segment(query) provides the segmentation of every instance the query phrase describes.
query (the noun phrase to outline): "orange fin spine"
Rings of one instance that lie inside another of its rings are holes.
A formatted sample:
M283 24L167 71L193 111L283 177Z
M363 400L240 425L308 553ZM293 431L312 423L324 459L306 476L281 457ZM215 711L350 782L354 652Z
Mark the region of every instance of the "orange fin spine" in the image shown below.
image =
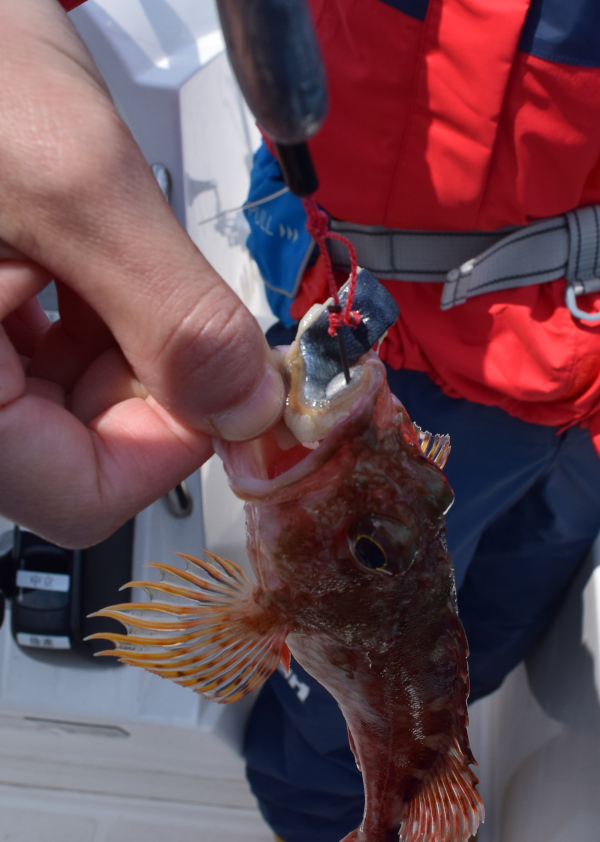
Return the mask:
M149 594L151 602L113 606L95 614L119 620L125 626L126 634L108 632L91 635L91 639L104 639L115 643L115 648L97 654L117 656L124 663L145 668L151 672L203 693L209 699L222 702L235 701L253 690L271 675L281 660L289 662L289 651L286 642L289 626L257 605L253 597L255 587L238 564L206 552L212 562L179 553L186 563L185 569L155 563L148 565L160 571L160 582L132 582L128 586L141 587Z
M207 550L203 550L204 554L220 565L228 576L233 578L243 585L248 579L242 568L232 561L223 558ZM222 574L212 565L208 562L185 553L175 553L177 555L196 567L198 567L208 573L212 576L221 580Z
M170 664L166 668L162 665L152 671L156 673L169 678L193 679L196 684L204 683L208 686L213 684L218 678L225 677L231 678L237 672L244 672L247 667L253 663L252 654L252 651L243 653L238 653L226 660L220 661L215 665L210 663L200 668L193 658Z
M466 842L475 835L480 824L484 819L484 808L476 787L478 780L456 742L447 753L441 757L425 779L419 793L405 806L399 838L399 842Z
M147 616L149 612L164 613L183 617L187 615L197 617L202 610L206 613L214 612L215 608L209 603L205 608L201 608L197 604L191 605L178 605L174 603L162 602L153 599L151 602L140 604L141 603L123 603L112 606L108 609L103 609L88 616L92 617L103 616L108 616L108 611L118 611L131 618L138 618L142 619ZM138 610L141 604L142 606L142 610ZM136 582L135 587L139 587Z
M181 583L181 579L185 582L202 588L204 593L211 593L217 595L227 595L231 593L231 585L232 577L227 581L225 577L216 570L211 580L202 575L202 572L209 573L201 568L198 573L187 570L183 570L171 565L163 565L154 562L147 564L147 567L157 569L160 574L160 582L175 584ZM191 564L186 559L186 564ZM237 578L232 581L238 582ZM240 581L239 585L244 585Z
M237 674L246 676L248 672L253 670L255 661L271 651L271 641L266 641L261 645L240 653L236 653L226 661L210 662L199 669L195 663L188 668L180 669L179 665L175 665L174 675L169 677L179 676L193 682L194 685L212 687L221 678L232 681ZM167 669L160 672L169 672Z
M236 650L241 647L239 628L235 623L232 627L216 632L211 629L203 629L185 638L179 637L160 638L152 633L146 636L108 632L91 635L89 639L103 639L119 644L118 650L111 650L115 656L125 658L130 662L139 661L139 666L146 666L155 663L157 667L163 662L175 663L189 656L199 665L225 658L231 650Z
M239 630L235 626L217 633L210 630L203 630L188 637L188 645L183 637L171 637L164 639L154 635L141 636L109 632L92 635L89 639L105 639L117 644L121 644L118 655L126 657L131 660L140 659L147 663L154 660L158 663L167 660L172 663L191 654L197 663L208 662L217 657L224 658L231 649L240 649L240 639Z
M142 617L136 617L123 611L110 609L106 609L91 616L101 616L110 618L125 622L128 628L150 629L164 631L186 630L195 628L199 626L200 622L197 616L192 619L178 619L170 621L165 621L157 620L153 617L146 619ZM204 609L203 616L208 615L211 609Z
M283 643L280 662L287 675L289 676L291 668L291 653L288 646L286 642Z
M229 646L229 653L212 649L203 651L199 655L189 648L175 652L159 653L159 657L150 655L139 664L146 667L153 666L172 677L171 673L174 671L182 677L186 675L201 674L203 678L212 678L220 672L229 672L238 664L241 659L252 660L259 652L255 641L251 640L233 649ZM138 665L139 654L122 650L124 660L133 665ZM271 639L267 638L264 643L267 647L272 643ZM193 669L184 669L191 666Z
M144 663L145 668L162 677L177 680L181 683L193 680L198 687L202 684L211 685L220 677L232 677L236 671L242 672L249 662L247 657L242 661L238 658L231 658L227 661L219 663L217 667L202 669L191 659L174 663L160 664L156 667L151 664ZM123 662L134 666L138 665L137 660L124 657Z
M178 586L166 581L155 582L141 581L133 581L122 587L143 589L152 600L154 597L154 592L159 592L171 596L178 596L184 599L205 604L223 604L234 601L234 597L230 594L225 593L221 594L214 594L209 589L197 591L190 589L187 585L183 586Z
M417 424L413 424L418 440L418 444L424 456L441 470L444 468L451 450L450 440L450 436L437 434L434 436L428 431L422 430Z
M267 647L265 657L259 663L258 668L256 662L242 663L240 669L227 671L226 675L217 677L203 674L201 678L195 675L175 679L180 685L191 687L213 701L236 701L260 685L275 670L280 655ZM149 670L156 674L168 677L163 670Z
M141 616L137 616L139 607L134 604L131 612L115 607L104 609L89 616L100 617L106 617L117 620L125 626L129 632L134 629L144 629L157 632L162 631L184 631L194 629L202 630L206 618L212 619L213 623L220 617L224 622L232 618L232 610L220 611L216 608L197 608L195 612L185 619L180 619L179 611L176 614L176 618L172 620L154 619L151 604L142 604L144 608Z

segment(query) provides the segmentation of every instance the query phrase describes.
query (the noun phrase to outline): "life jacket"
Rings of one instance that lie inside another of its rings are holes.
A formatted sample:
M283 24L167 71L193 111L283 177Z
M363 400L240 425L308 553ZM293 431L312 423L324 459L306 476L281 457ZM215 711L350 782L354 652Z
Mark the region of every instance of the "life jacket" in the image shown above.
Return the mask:
M403 229L438 231L490 231L555 216L600 201L600 4L592 0L354 0L310 0L328 75L331 108L322 130L308 143L321 184L315 198L333 217L349 222ZM401 307L401 317L382 348L382 356L393 366L425 371L448 395L500 407L523 420L565 428L576 424L588 426L600 451L600 327L573 318L564 303L565 280L482 295L444 313L440 308L440 283L385 282ZM289 320L326 295L324 274L318 264L309 271L290 308L290 292L279 310ZM600 294L580 296L579 305L588 311L600 309ZM285 237L270 238L270 251L285 247ZM274 213L273 224L286 226Z
M309 144L321 183L316 199L333 217L351 222L412 230L485 231L529 223L600 202L600 4L592 0L309 0L328 72L331 106L325 125ZM401 307L401 317L380 350L391 365L424 371L450 395L500 407L523 420L566 428L575 424L588 427L600 452L600 327L574 319L564 305L564 280L483 295L443 313L439 306L439 284L386 282ZM312 264L298 206L289 201L283 214L268 205L266 216L254 215L253 235L272 224L262 241L255 235L254 254L270 279L268 292L274 310L287 324L327 294L321 263ZM590 311L600 308L599 294L580 296L579 306ZM278 180L276 169L267 161L268 179ZM254 180L254 195L271 188ZM80 0L60 0L68 11ZM287 260L289 242L295 249L295 261Z

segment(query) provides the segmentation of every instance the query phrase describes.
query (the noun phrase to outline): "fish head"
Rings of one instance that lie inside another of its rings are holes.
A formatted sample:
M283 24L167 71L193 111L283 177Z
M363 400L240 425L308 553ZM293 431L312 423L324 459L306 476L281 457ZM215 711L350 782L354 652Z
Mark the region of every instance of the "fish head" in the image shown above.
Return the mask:
M247 501L248 552L260 585L283 609L295 614L303 628L325 624L343 637L363 635L363 641L375 633L382 640L379 618L382 611L402 622L402 606L411 604L425 577L434 577L435 558L445 551L443 535L444 517L454 496L439 466L450 446L440 438L434 455L424 450L422 437L399 400L390 394L384 365L372 350L357 358L349 385L339 372L318 382L303 337L323 312L317 309L305 319L293 344L279 355L290 390L282 426L251 442L215 443L235 494ZM393 613L384 603L394 601ZM410 575L418 567L418 576Z

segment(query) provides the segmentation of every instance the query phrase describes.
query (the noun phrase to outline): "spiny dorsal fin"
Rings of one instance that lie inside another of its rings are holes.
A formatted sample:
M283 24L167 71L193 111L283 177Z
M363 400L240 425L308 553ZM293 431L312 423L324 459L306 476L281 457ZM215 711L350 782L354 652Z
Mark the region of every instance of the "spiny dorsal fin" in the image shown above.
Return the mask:
M270 676L282 659L289 666L289 651L285 642L289 629L260 608L253 598L254 585L238 565L206 551L214 563L178 553L186 562L185 569L155 563L148 565L159 570L161 577L159 582L135 581L123 586L144 588L152 600L148 603L125 603L102 610L93 615L118 619L125 627L128 634L102 633L91 635L89 639L105 639L115 643L115 648L97 654L118 657L123 663L143 667L149 671L194 689L213 701L232 702L251 692Z
M422 452L430 461L442 470L445 466L451 449L450 440L450 436L437 434L434 436L428 431L423 431L416 423L412 423L418 438L418 442Z
M441 756L426 778L420 791L405 807L399 838L399 842L465 842L475 835L480 823L484 821L484 807L476 787L478 781L457 743L445 755Z

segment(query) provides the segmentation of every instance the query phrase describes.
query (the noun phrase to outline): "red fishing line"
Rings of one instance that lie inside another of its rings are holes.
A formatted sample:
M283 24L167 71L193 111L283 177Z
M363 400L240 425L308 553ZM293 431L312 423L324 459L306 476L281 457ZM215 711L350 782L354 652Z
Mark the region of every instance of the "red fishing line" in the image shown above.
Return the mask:
M317 244L324 261L330 295L334 300L336 309L329 312L329 335L335 336L338 328L345 324L352 328L360 324L361 318L359 312L351 310L356 287L357 271L357 258L356 251L352 243L344 236L336 232L331 232L328 227L329 217L327 213L320 209L312 197L306 197L301 200L307 215L306 229ZM346 302L343 311L340 305L337 287L330 257L326 244L326 238L337 239L345 244L349 251L351 266L350 280Z

